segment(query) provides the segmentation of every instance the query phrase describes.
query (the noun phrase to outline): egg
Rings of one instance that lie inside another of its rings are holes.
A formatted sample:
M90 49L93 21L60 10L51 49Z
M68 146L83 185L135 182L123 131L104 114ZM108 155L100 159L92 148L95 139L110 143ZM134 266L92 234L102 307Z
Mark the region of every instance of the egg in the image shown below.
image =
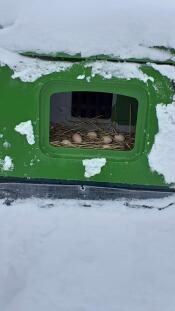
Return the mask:
M115 136L114 134L114 141L117 142L124 142L125 138L124 135L120 134L116 134Z
M110 135L105 135L107 136L103 136L102 139L105 145L106 144L110 144L112 141L112 139Z
M110 149L112 147L108 144L104 144L102 147L104 148L102 149Z
M66 139L65 139L61 141L61 144L67 146L71 146L72 145L70 141Z
M88 138L93 140L97 138L97 133L95 131L91 131L87 133L87 136Z
M72 135L72 141L78 144L80 144L82 142L82 138L80 134L76 133Z

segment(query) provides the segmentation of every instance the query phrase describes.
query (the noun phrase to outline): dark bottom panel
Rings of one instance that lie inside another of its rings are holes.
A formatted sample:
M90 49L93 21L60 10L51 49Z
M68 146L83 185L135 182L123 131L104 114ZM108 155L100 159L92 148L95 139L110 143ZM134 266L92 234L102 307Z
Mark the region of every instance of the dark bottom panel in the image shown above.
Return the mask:
M158 189L156 190L151 189L135 188L104 186L95 185L69 184L58 183L36 182L7 182L3 181L5 182L0 182L0 198L3 199L10 198L12 199L36 197L39 198L50 198L57 199L55 198L64 199L77 199L100 200L111 200L124 198L127 199L134 199L163 198L169 196L171 196L174 192L171 191Z

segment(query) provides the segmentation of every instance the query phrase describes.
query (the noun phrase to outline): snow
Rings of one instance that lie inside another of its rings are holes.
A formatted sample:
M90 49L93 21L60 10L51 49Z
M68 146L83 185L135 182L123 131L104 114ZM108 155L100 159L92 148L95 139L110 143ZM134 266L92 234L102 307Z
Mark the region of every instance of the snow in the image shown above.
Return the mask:
M10 156L5 156L4 160L0 160L0 162L1 170L6 171L10 171L14 169L14 165L12 160Z
M104 158L94 158L92 159L86 159L82 161L83 165L85 168L85 172L84 176L88 178L96 175L101 173L101 171L102 167L106 165L106 159Z
M117 201L100 202L63 200L58 201L30 199L25 201L17 201L7 208L1 200L0 204L0 310L5 311L59 311L129 311L174 311L175 299L174 293L175 281L175 249L174 245L175 227L175 204L168 208L161 211L155 209L131 208L125 207L125 202ZM158 204L162 204L162 198Z
M170 65L159 65L151 63L151 65L155 70L159 71L162 75L167 77L168 78L173 81L175 81L175 67Z
M49 61L38 59L33 59L11 52L5 50L0 48L0 66L8 65L13 71L12 77L13 79L18 78L25 82L33 82L42 76L50 73L57 72L65 71L70 69L73 65L73 63L64 61ZM85 79L89 82L91 78L96 77L94 76L99 75L106 79L110 79L113 77L130 80L131 79L138 79L144 81L145 83L149 80L154 81L154 79L146 74L142 72L141 65L134 63L116 63L104 61L97 61L95 62L90 62L84 65L85 68L91 68L91 75L87 77L83 74L77 76L78 81L87 78Z
M15 130L17 132L21 134L22 135L26 135L27 142L31 145L35 144L35 139L34 135L33 126L31 120L27 120L29 121L21 122L20 124L16 125Z
M1 0L0 5L0 66L6 65L13 70L12 78L19 78L25 82L33 82L42 76L55 72L59 72L68 70L74 65L71 62L42 60L37 58L32 58L21 56L15 52L33 51L40 53L52 53L63 52L72 55L79 53L84 57L98 55L107 55L122 59L149 59L163 62L169 60L175 61L175 55L171 53L170 48L175 48L174 32L169 29L174 29L175 25L174 15L175 3L171 0L167 0L166 4L161 0L152 1L148 0L146 5L141 4L139 0L131 0L119 1L111 0L107 1L103 0L97 0L94 7L94 0L83 1L83 9L80 0L71 0L68 5L59 0L53 0L51 6L49 0L42 1ZM92 62L86 66L92 66L92 77L99 74L106 79L113 77L128 79L136 78L145 82L153 79L142 72L141 68L138 64L116 63L100 61L98 62ZM168 65L163 67L155 64L155 69L163 71L163 73L168 74L171 79L175 79L174 67ZM156 46L166 46L169 50L154 48ZM84 72L76 78L81 80L85 78ZM87 82L91 81L91 76L86 77Z
M42 76L45 75L55 72L59 72L67 70L72 67L72 63L68 62L54 61L46 61L38 59L33 59L19 55L13 52L8 51L1 48L0 49L0 66L4 66L6 65L15 72L11 75L13 79L18 78L25 82L33 82Z
M94 5L94 0L72 0L68 3L60 0L52 0L51 4L49 0L41 1L43 0L0 0L0 22L1 26L0 33L0 46L11 51L34 51L46 53L64 52L73 55L80 52L83 57L100 54L112 55L123 58L149 58L162 61L175 58L169 51L160 50L152 47L159 46L164 46L170 48L175 48L175 39L174 34L175 22L174 18L175 4L174 0L154 0L156 1L148 0L144 3L139 0L127 0L123 1L109 0L96 0Z
M92 77L96 77L94 76L99 75L106 79L110 79L113 77L130 80L131 79L138 79L143 81L146 82L150 79L153 83L154 82L153 78L148 76L142 72L141 67L141 66L135 63L117 63L106 61L98 61L94 62L91 62L84 66L87 67L92 67L91 74Z
M156 108L158 121L159 131L155 137L155 141L152 148L148 158L149 160L149 164L152 170L157 172L163 175L166 183L175 183L175 146L174 142L175 134L175 95L173 103L168 105L158 104Z
M85 75L78 75L77 78L78 80L82 80L85 79Z

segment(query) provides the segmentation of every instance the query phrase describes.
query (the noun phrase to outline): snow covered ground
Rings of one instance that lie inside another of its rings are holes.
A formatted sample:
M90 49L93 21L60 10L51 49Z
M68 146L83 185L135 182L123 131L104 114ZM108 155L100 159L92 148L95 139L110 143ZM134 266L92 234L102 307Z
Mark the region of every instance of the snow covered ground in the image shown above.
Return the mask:
M154 209L132 208L127 207L124 201L89 202L85 201L60 200L54 201L33 199L15 202L9 207L0 202L0 310L5 311L124 311L174 311L175 301L174 291L175 283L175 206L170 204L175 201L175 197L164 200L148 201L146 205L154 206ZM171 206L160 211L157 207L164 207L167 205ZM141 202L129 202L138 206Z

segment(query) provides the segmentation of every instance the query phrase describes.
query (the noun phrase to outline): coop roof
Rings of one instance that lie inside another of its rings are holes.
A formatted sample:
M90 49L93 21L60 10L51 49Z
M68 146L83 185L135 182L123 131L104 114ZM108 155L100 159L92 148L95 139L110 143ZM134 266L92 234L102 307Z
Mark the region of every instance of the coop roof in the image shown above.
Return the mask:
M145 1L135 0L71 0L66 2L58 0L29 0L0 0L0 48L2 48L22 53L37 54L44 56L78 58L104 58L130 60L134 59L141 60L150 60L164 62L170 62L175 61L175 0L149 0Z

